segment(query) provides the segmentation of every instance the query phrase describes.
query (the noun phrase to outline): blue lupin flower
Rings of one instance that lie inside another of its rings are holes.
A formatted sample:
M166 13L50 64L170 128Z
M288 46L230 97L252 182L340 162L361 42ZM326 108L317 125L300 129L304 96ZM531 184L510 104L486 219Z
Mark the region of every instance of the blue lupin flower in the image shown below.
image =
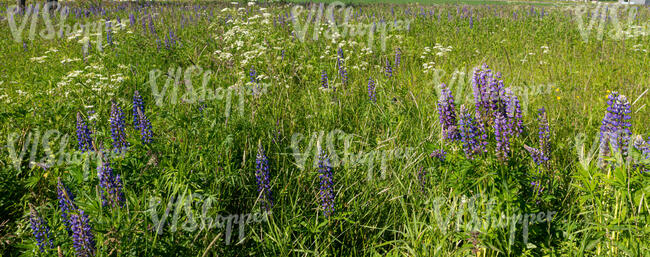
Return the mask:
M89 219L83 210L76 210L70 217L71 231L72 229L73 246L75 250L77 256L85 257L94 256L95 254L95 242L93 233L89 223Z
M328 80L327 72L324 70L323 69L321 76L321 82L322 88L328 89L327 88L329 87Z
M326 151L321 150L319 156L319 169L318 169L320 181L320 185L319 194L321 202L321 206L325 217L330 217L334 213L335 209L335 200L333 176L332 172L332 168L330 164L329 159L325 152Z
M134 94L133 101L133 105L134 125L135 129L140 131L141 137L143 144L147 144L151 143L153 135L151 123L144 113L144 104L142 99L137 89Z
M97 167L100 189L100 194L102 198L102 203L104 207L109 205L113 207L118 206L122 206L124 202L124 196L122 190L122 184L121 179L119 175L115 176L114 177L113 170L110 166L109 160L105 160Z
M507 94L506 98L508 99L506 103L506 110L509 126L511 129L511 133L515 136L520 135L523 131L523 120L521 108L520 103L517 96L513 95L511 91L507 90Z
M497 157L501 160L507 160L509 156L510 146L510 135L508 127L507 120L501 113L497 113L496 116L494 125L493 125L495 133L496 143Z
M136 111L138 115L138 124L137 129L140 130L142 144L148 144L152 142L153 135L151 122L149 120L144 113L143 109L137 108ZM201 111L204 104L200 106Z
M430 157L435 158L439 161L442 162L444 162L446 160L446 156L447 152L443 149L433 151L430 155Z
M132 107L133 113L133 122L135 129L138 129L139 126L137 109L144 110L144 104L141 95L140 95L138 90L137 89L134 93L133 100L133 109Z
M113 45L112 38L112 34L111 23L110 21L106 21L106 25L107 35L107 42L110 44L108 45Z
M112 102L110 117L109 120L110 122L111 132L113 143L114 150L117 152L124 150L128 147L129 143L126 141L125 126L124 116L122 111L115 101Z
M460 134L460 139L463 144L463 149L467 157L471 159L476 155L484 152L484 148L485 144L483 142L484 139L481 134L481 130L477 127L476 122L465 106L461 106L461 110L459 122Z
M375 82L371 77L370 77L369 76L368 87L368 94L371 101L376 102Z
M63 183L62 183L60 178L57 178L57 197L59 204L60 209L63 222L66 226L66 229L71 233L70 226L70 220L69 218L72 211L76 210L76 206L74 204L74 199L75 197Z
M46 247L53 248L53 238L50 229L47 222L42 218L30 203L30 225L37 244L41 252L44 252Z
M92 134L80 112L78 112L77 115L77 122L76 126L77 130L78 148L83 152L87 151L91 151L93 148L92 140L91 136Z
M255 69L254 66L251 66L250 73L249 71L250 82L253 83L257 83L257 74Z
M618 92L612 92L608 97L608 106L607 111L602 121L602 124L600 130L601 152L601 156L609 156L610 152L610 145L613 149L611 151L620 153L625 157L627 154L627 148L631 134L629 128L631 127L631 123L627 122L632 118L628 115L631 112L629 103L627 99L624 95L619 95Z
M451 92L444 83L441 86L441 95L437 105L439 115L439 119L443 130L444 138L450 140L458 140L459 138L457 126L456 121L456 117L454 100L453 96Z
M341 81L343 85L346 85L348 82L347 70L346 70L341 61L339 61L339 74L341 77Z
M386 62L385 71L385 75L390 78L391 76L392 78L392 68L389 60L387 58Z
M539 148L542 154L543 160L544 162L548 161L548 157L550 156L550 132L548 120L545 108L541 107L538 111L538 117L539 129L538 133L539 139Z
M272 208L273 204L272 196L271 192L270 175L268 160L265 154L264 147L260 144L258 147L256 162L256 170L255 174L256 180L258 187L258 192L261 198L263 204L263 208L268 211Z

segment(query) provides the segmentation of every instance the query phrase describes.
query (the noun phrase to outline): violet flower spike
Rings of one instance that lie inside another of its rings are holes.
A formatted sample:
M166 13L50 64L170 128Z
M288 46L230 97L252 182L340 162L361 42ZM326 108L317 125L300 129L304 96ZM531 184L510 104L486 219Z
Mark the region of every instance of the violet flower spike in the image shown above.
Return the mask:
M258 147L256 162L256 169L255 174L256 180L258 187L258 193L260 194L263 208L267 211L271 209L273 205L273 201L271 191L270 176L268 160L265 154L263 146L260 144Z
M330 217L334 213L335 209L335 198L333 177L332 168L330 164L329 159L326 153L321 150L319 156L319 169L318 169L320 181L320 185L319 194L321 202L321 206L325 217Z

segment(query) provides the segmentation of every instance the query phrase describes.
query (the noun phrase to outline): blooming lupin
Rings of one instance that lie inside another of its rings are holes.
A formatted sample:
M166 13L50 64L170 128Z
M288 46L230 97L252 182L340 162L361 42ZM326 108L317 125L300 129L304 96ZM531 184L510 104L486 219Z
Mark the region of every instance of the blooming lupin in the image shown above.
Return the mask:
M124 196L122 190L122 184L121 179L119 175L115 176L114 177L113 170L110 166L110 162L107 160L97 167L100 188L100 192L102 199L102 203L104 207L109 205L113 207L118 206L122 206L124 202Z
M41 252L44 252L46 247L53 248L53 238L50 229L47 222L42 218L30 203L30 225L37 244Z
M92 140L91 136L92 134L80 112L78 112L77 115L77 122L76 126L77 130L77 136L79 148L82 152L89 151L93 149Z
M374 81L370 76L368 83L368 94L371 101L376 102L375 81L374 83Z
M136 111L138 115L138 125L136 129L140 130L141 138L143 144L148 144L152 142L153 135L151 122L149 120L144 113L145 112L141 109L139 107ZM203 104L201 108L204 106Z
M543 161L544 162L548 161L548 156L550 156L550 132L548 120L545 108L541 107L538 111L538 117L539 129L538 133L539 139L539 149L542 153Z
M496 143L497 157L502 160L507 160L509 155L508 154L510 150L510 135L508 127L507 120L501 113L497 113L495 119L494 128Z
M501 113L505 118L507 114L509 96L505 93L506 89L499 73L494 74L490 68L486 65L483 65L481 69L475 69L472 78L473 93L475 100L476 115L481 118L477 121L481 124L480 127L487 127L488 125L493 124L496 117L496 113ZM512 104L513 112L516 108L516 104Z
M137 109L144 110L144 104L141 95L140 95L138 90L137 89L134 93L133 100L133 109L132 107L133 113L133 123L135 128L138 129L139 126Z
M133 105L134 125L135 129L140 131L141 137L143 144L151 143L153 135L151 123L144 113L145 110L143 101L137 89L134 94L133 101Z
M508 119L509 127L512 131L512 135L520 135L523 131L523 121L521 108L520 103L517 96L513 95L508 89L507 98L506 111Z
M460 133L460 139L463 144L463 149L467 157L470 158L484 151L484 145L483 140L480 129L476 125L476 121L465 107L466 106L461 106L461 110L459 122Z
M122 111L120 107L114 102L112 102L111 111L109 120L110 122L111 132L113 143L114 150L120 152L118 151L125 150L128 146L128 142L126 141L125 126L124 116Z
M446 156L447 152L443 149L439 149L441 150L436 150L431 153L429 157L436 158L438 161L443 162L446 160Z
M63 222L70 233L70 222L69 218L72 211L76 209L76 207L74 204L74 196L65 185L61 181L59 177L57 180L57 197L59 204L60 209Z
M256 162L256 170L255 174L256 180L258 187L258 192L260 196L263 203L263 208L268 211L273 206L273 202L272 198L270 180L270 176L268 160L265 154L264 149L261 144L258 147Z
M323 69L321 76L321 82L322 88L323 88L327 89L329 86L327 72L324 70Z
M610 152L610 145L614 153L615 152L621 153L625 157L627 154L627 148L631 134L629 128L631 127L631 123L627 122L632 118L628 115L631 112L629 103L627 99L624 95L619 95L618 92L612 92L608 97L608 107L600 128L601 156L609 156Z
M456 117L454 100L453 96L447 86L443 83L441 86L441 95L437 105L439 115L439 119L443 130L444 138L450 140L458 140L459 138L456 121Z
M252 65L249 73L250 81L252 83L256 83L257 81L257 74L255 69Z
M321 202L321 206L323 210L323 215L327 217L331 216L335 210L335 200L333 176L332 172L332 168L330 164L329 159L325 152L321 149L319 157L319 169L318 169L320 181L320 187L319 194Z
M391 76L392 78L392 68L389 60L387 58L386 62L385 71L386 76L390 78Z
M70 216L71 231L72 229L73 246L75 250L77 256L87 257L94 256L95 252L95 243L94 236L91 229L88 216L85 214L83 210L78 210Z

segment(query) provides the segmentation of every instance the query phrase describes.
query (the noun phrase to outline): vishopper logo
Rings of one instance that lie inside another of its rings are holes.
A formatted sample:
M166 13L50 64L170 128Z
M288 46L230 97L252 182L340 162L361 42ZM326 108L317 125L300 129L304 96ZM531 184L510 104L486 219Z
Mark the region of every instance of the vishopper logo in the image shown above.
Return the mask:
M224 216L218 214L215 216L211 216L212 210L212 203L217 201L212 197L206 197L197 193L188 193L186 189L182 194L173 195L169 199L161 216L158 210L161 203L161 198L157 197L151 197L149 201L149 206L148 210L153 226L154 231L159 235L163 234L164 227L169 224L168 232L174 233L179 230L179 220L183 221L180 228L187 232L191 232L215 229L225 229L225 241L228 246L231 242L231 237L233 230L234 224L238 224L238 242L242 242L245 237L245 226L250 223L257 223L268 222L271 211L258 213L232 214ZM192 209L193 205L197 205L202 204L200 210Z
M596 5L577 5L571 8L575 15L580 34L584 42L588 42L595 29L595 36L597 40L603 40L604 36L608 36L614 40L621 40L628 38L643 36L647 36L650 32L650 23L647 22L640 25L633 25L639 8L626 5L616 4L608 4L600 2ZM619 14L627 13L627 17L619 17ZM588 17L588 23L584 20Z
M254 97L259 97L267 92L270 84L261 82L255 83L247 83L244 85L234 85L227 88L217 87L213 89L209 87L213 74L212 70L205 70L200 67L195 65L184 69L181 67L170 67L166 73L156 69L150 71L149 82L156 105L161 106L166 103L175 105L181 102L190 104L207 101L225 101L226 106L225 111L225 115L229 117L233 104L236 104L239 114L243 116L244 110L244 104L245 96L250 95ZM193 83L193 77L201 80L200 86ZM159 80L164 77L165 82L163 87L159 87ZM233 96L238 96L237 102L233 103Z
M386 51L386 41L388 37L388 32L409 30L410 26L411 20L396 20L392 22L379 21L367 24L361 23L351 23L351 19L354 11L352 6L346 7L344 3L336 1L328 5L327 9L324 11L324 4L312 4L309 13L306 15L304 23L300 22L305 7L298 5L294 6L291 10L291 16L294 26L294 34L301 42L305 42L309 30L310 24L314 23L312 38L314 41L318 40L322 30L321 21L325 12L328 27L323 33L325 38L329 40L335 40L336 38L357 37L367 36L367 48L371 50L375 39L375 32L378 31L381 42L381 50ZM338 24L335 15L335 11L343 12L342 23Z
M67 24L67 19L70 12L68 7L60 5L56 2L47 2L40 10L40 5L30 6L22 10L18 6L14 5L9 6L7 10L7 18L10 29L15 42L19 43L23 43L23 33L28 22L29 24L28 38L31 42L37 36L36 32L40 14L43 20L44 28L38 34L42 39L51 40L56 37L61 38L67 38L73 36L79 33L82 38L78 41L83 47L84 53L87 53L91 38L95 35L96 43L96 49L101 52L102 50L103 31L105 27L110 27L110 21L102 21L88 22L84 24L80 23L76 23L72 26ZM53 19L57 15L51 16L51 14L55 14L59 13L58 31L55 27ZM16 16L23 16L17 27Z
M433 201L433 215L439 230L444 234L450 231L480 232L485 233L491 230L507 228L509 233L509 244L513 245L517 231L517 227L521 225L522 238L525 246L528 241L528 236L529 226L540 223L551 223L557 211L542 211L534 213L525 213L517 212L505 213L495 209L498 199L481 194L468 197L464 195L453 197L449 199L442 197L436 197Z
M429 71L433 74L433 79L426 79L426 87L435 88L437 95L441 95L442 84L444 83L452 92L456 105L467 104L473 105L475 101L474 91L472 81L474 75L474 71L480 68L480 66L468 69L462 68L457 68L450 73L443 69L433 68ZM518 97L521 106L521 110L524 115L528 113L529 105L533 97L551 94L553 88L559 88L556 84L552 82L547 83L518 85L513 86L505 85L513 94Z
M98 166L102 163L102 156L111 159L115 156L106 156L109 155L115 155L124 154L110 151L103 155L97 152L89 152L83 153L79 151L68 148L70 136L54 129L50 129L41 134L39 130L30 131L22 138L19 133L15 132L7 135L7 147L10 161L16 170L21 171L27 152L30 153L29 157L28 168L32 168L38 166L44 169L59 165L82 165L83 175L84 180L88 178L89 171L91 162L96 161ZM38 160L39 146L41 146L44 155ZM58 140L58 152L52 147L56 145ZM19 146L22 142L22 147Z
M374 149L367 152L361 150L355 153L352 151L354 135L345 132L339 129L335 129L325 134L325 131L314 132L308 137L300 133L293 133L291 140L291 147L295 161L295 165L303 171L309 164L308 160L312 160L313 169L318 167L320 149L325 151L329 159L331 168L335 168L341 166L356 167L362 165L367 165L367 179L372 181L374 174L375 163L379 163L382 180L386 178L389 162L394 160L401 159L409 160L415 157L415 149L411 147L387 149ZM339 156L340 148L343 144L342 157ZM325 150L321 147L325 144Z

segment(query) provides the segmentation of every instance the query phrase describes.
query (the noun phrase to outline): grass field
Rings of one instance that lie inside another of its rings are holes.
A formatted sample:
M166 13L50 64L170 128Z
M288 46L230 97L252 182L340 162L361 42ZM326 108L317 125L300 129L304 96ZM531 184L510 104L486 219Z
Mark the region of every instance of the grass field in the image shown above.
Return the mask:
M65 3L67 12L31 9L14 13L10 2L0 3L0 249L2 256L546 256L648 256L650 175L650 71L650 12L649 8L567 4L556 5L504 4L488 1L423 5L399 4L357 4L347 10L319 14L318 5L214 2L180 3Z

